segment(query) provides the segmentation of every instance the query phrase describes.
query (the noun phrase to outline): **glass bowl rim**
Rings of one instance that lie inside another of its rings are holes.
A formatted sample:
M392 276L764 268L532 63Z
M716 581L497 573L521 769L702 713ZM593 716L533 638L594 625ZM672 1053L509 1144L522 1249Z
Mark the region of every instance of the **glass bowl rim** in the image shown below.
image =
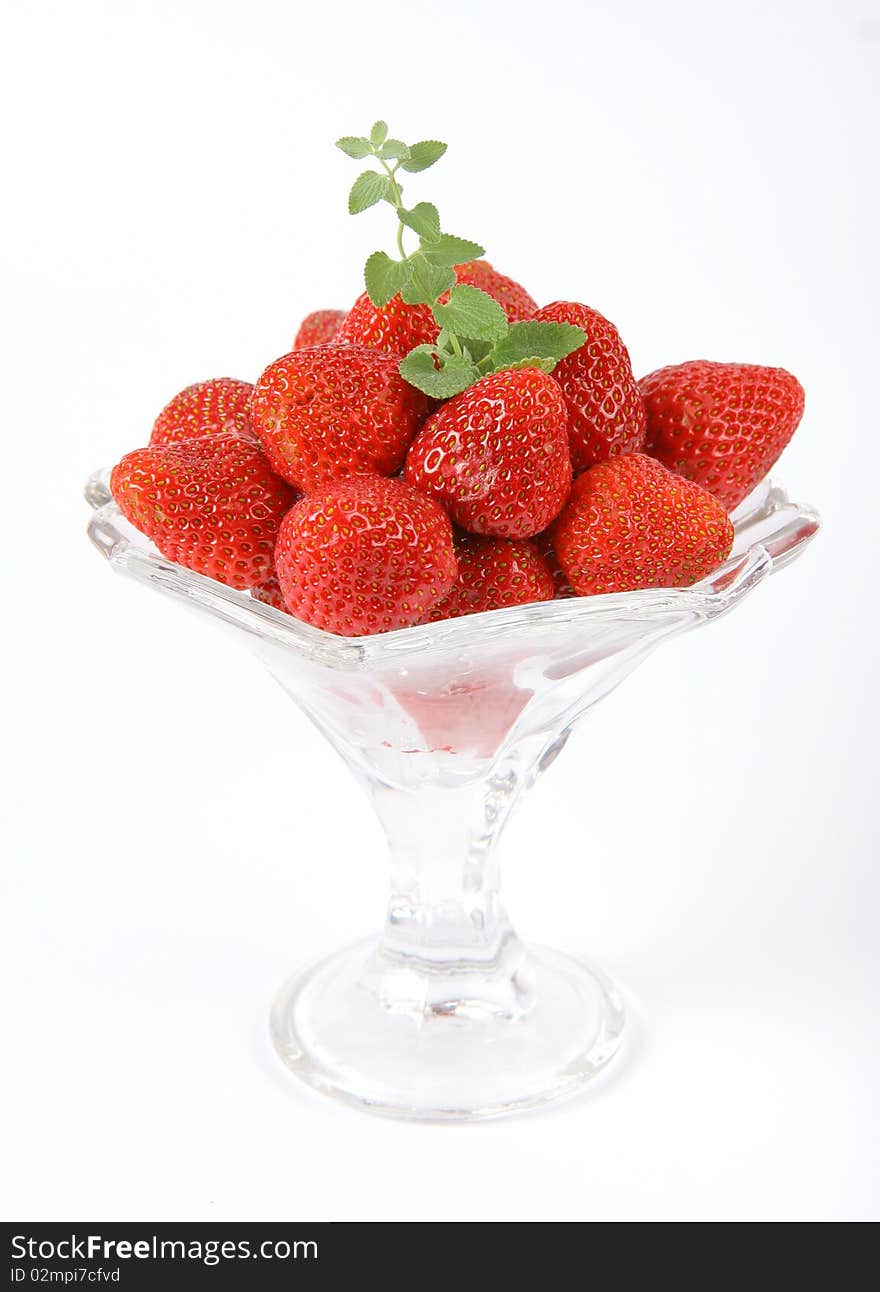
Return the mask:
M316 628L228 586L169 561L122 516L108 489L109 469L99 469L88 478L84 492L93 513L88 530L91 540L115 569L211 612L214 616L269 641L340 669L407 660L409 656L506 637L523 629L556 631L577 625L653 618L679 612L701 619L720 615L771 572L795 558L820 528L819 516L811 506L791 502L783 489L767 477L731 515L738 536L778 518L778 527L724 562L706 578L686 588L653 588L626 592L560 599L488 611L362 637L345 637Z

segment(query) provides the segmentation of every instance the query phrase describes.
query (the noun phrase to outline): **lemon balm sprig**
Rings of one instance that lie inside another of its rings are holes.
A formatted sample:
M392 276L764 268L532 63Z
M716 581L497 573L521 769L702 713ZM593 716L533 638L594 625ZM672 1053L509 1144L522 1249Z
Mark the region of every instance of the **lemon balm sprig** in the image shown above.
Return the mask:
M408 208L404 202L400 173L418 173L434 165L446 153L447 145L439 140L423 140L410 146L389 136L386 122L376 121L367 136L346 136L337 140L337 147L353 160L371 159L380 169L365 169L353 183L348 200L349 213L357 214L385 201L397 214L397 259L380 250L369 255L364 268L365 287L372 304L381 308L399 294L404 303L429 305L440 332L434 344L416 346L401 360L400 373L411 385L436 398L444 399L461 392L487 374L502 368L528 365L551 373L557 362L586 341L583 329L564 323L526 321L510 324L501 305L477 287L456 282L455 266L485 255L481 244L443 231L437 206L424 200ZM407 252L407 235L415 233L419 245Z

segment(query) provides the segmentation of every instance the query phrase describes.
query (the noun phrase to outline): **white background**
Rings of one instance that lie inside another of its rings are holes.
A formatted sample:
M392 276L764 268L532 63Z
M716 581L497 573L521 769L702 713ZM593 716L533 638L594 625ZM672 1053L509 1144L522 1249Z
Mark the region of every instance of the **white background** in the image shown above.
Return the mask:
M877 132L880 8L870 1L697 3L333 3L7 3L0 66L6 193L2 207L3 745L4 1216L9 1218L454 1219L878 1219L877 681ZM275 988L297 965L379 925L385 875L379 827L335 756L249 656L203 621L112 575L86 541L81 479L146 440L153 415L179 387L212 374L252 378L287 346L304 312L353 300L364 255L391 236L386 215L346 216L345 195L356 170L331 144L383 115L405 139L441 135L450 153L411 188L438 203L450 229L485 242L492 259L544 301L567 295L597 306L620 326L638 372L693 356L766 362L794 369L808 390L807 418L777 472L793 494L819 505L827 527L805 557L724 622L664 647L586 722L505 839L507 903L524 934L592 955L624 985L632 1019L625 1054L579 1102L518 1120L462 1127L397 1124L348 1110L299 1087L269 1051L265 1015Z

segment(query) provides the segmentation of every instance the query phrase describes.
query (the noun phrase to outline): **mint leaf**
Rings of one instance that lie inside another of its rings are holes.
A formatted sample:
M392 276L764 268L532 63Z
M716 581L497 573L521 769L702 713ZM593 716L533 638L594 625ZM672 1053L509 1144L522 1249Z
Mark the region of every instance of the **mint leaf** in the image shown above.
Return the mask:
M402 223L417 233L422 240L432 244L436 243L440 237L440 222L438 210L432 203L420 202L412 210L398 209L398 217Z
M485 254L485 250L480 244L444 233L437 241L422 249L435 264L454 266L479 258Z
M404 160L410 157L410 150L408 146L401 141L392 139L384 142L378 150L377 155L383 160Z
M533 369L537 369L547 374L551 374L556 366L557 360L544 358L534 356L512 363L503 365L505 370ZM494 372L499 369L493 369Z
M436 304L433 308L434 317L440 327L448 330L457 336L475 340L501 341L508 331L508 320L504 309L488 294L473 286L458 284L451 289L448 304Z
M456 267L485 255L484 248L476 242L441 232L440 216L434 203L423 201L404 207L400 180L402 171L417 172L427 169L444 155L448 146L439 140L422 140L412 146L389 136L387 122L375 121L368 137L343 136L336 145L354 159L372 158L380 170L366 170L357 177L349 192L349 212L355 215L383 201L392 206L398 218L397 240L398 260L379 250L368 257L364 269L364 281L369 299L376 308L382 309L398 297L411 306L429 306L440 335L435 344L416 347L399 365L406 380L435 398L446 399L469 387L486 372L519 363L542 366L549 370L556 361L556 350L567 353L578 344L584 333L568 328L579 339L565 349L558 334L533 344L527 335L507 342L509 326L505 311L490 295L470 285L458 283ZM405 240L408 230L418 236L419 248L408 255ZM566 325L545 325L558 331Z
M390 182L388 178L371 171L364 171L355 181L350 191L348 202L349 214L357 214L369 208L387 196L390 191Z
M365 266L364 277L367 293L374 306L381 307L385 305L409 282L411 271L409 262L392 260L385 252L377 251L368 258Z
M437 141L430 140L417 143L409 148L409 157L402 164L402 169L411 172L418 172L428 168L441 158L447 149L447 144Z
M442 355L436 348L429 345L422 345L409 352L399 365L399 371L406 381L430 396L439 399L446 399L464 390L479 377L475 366L467 358Z
M506 335L483 360L482 366L486 372L514 366L528 360L532 366L537 366L536 360L546 361L551 364L551 368L541 367L546 371L552 371L556 363L577 349L586 342L586 334L581 328L565 323L551 322L526 321L511 324Z
M491 341L486 340L468 339L467 351L475 363L479 364L492 349L493 345ZM440 341L438 336L438 346Z
M409 304L433 304L436 299L455 284L454 270L434 265L418 252L409 258L410 277L408 282L401 291L402 299Z
M362 137L346 136L336 140L336 146L348 156L355 159L361 159L368 156L372 151L369 140Z

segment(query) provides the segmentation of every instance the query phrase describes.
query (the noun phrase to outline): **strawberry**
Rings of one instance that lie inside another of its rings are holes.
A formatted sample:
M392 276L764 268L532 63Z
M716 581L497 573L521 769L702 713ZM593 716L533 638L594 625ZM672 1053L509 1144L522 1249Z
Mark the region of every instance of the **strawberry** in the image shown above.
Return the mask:
M272 572L272 556L279 523L297 495L271 471L264 455L252 440L233 431L137 450L125 456L111 473L110 490L123 515L154 542L159 551L169 560L240 590L263 582Z
M359 636L406 627L417 623L452 588L457 572L451 524L440 506L405 483L376 476L361 476L339 481L303 499L288 512L279 530L274 565L288 612L317 627L346 636Z
M427 421L414 440L406 459L406 480L445 505L453 520L464 529L478 534L514 538L530 537L545 528L563 507L571 481L565 403L554 379L538 369L509 369L490 374L442 405Z
M547 529L534 537L533 541L549 569L554 582L554 599L566 599L577 596L559 562L553 541L554 535L554 526L552 525Z
M411 718L418 733L412 741L410 752L430 752L462 755L490 762L494 761L499 748L532 697L532 692L520 684L517 671L497 664L495 669L479 668L438 680L436 673L429 679L423 672L402 670L390 685L394 700Z
M165 407L155 421L150 438L150 445L157 445L181 441L206 435L234 431L254 438L251 424L250 409L253 387L250 383L224 378L207 380L190 386L178 393Z
M374 306L367 294L363 293L357 300L340 327L336 338L338 342L368 346L401 357L420 344L433 343L438 336L439 328L426 304L410 305L403 302L398 294L382 307Z
M553 599L555 590L553 578L546 561L529 541L513 541L464 535L457 541L455 550L458 563L458 576L451 590L428 614L426 623L480 612Z
M286 611L286 607L278 580L273 568L273 573L264 581L250 589L251 596L262 603L279 610Z
M498 272L487 260L474 260L456 266L455 273L458 282L475 286L488 294L504 308L510 322L524 321L533 317L538 309L537 304L526 290L516 281Z
M770 470L798 427L804 410L804 391L797 379L784 369L745 364L693 361L657 370L642 379L640 386L647 410L648 426L646 451L675 472L703 486L730 510L736 507Z
M403 380L395 357L366 347L334 343L323 347L294 351L271 364L257 381L252 406L254 428L274 470L302 491L314 490L344 476L367 473L391 475L401 467L408 446L427 411L426 397Z
M329 309L315 311L307 315L300 325L293 342L292 350L327 344L334 340L346 315L344 311Z
M646 419L643 402L632 370L628 353L615 326L593 309L579 303L560 301L539 309L534 318L539 321L568 323L582 328L587 334L587 342L557 364L553 373L562 390L569 413L569 431L572 463L576 473L612 456L644 448Z
M673 474L651 457L635 453L608 459L576 478L568 503L554 526L554 545L560 564L578 595L620 592L643 588L688 586L709 573L728 557L735 535L729 518L719 502L698 485Z

